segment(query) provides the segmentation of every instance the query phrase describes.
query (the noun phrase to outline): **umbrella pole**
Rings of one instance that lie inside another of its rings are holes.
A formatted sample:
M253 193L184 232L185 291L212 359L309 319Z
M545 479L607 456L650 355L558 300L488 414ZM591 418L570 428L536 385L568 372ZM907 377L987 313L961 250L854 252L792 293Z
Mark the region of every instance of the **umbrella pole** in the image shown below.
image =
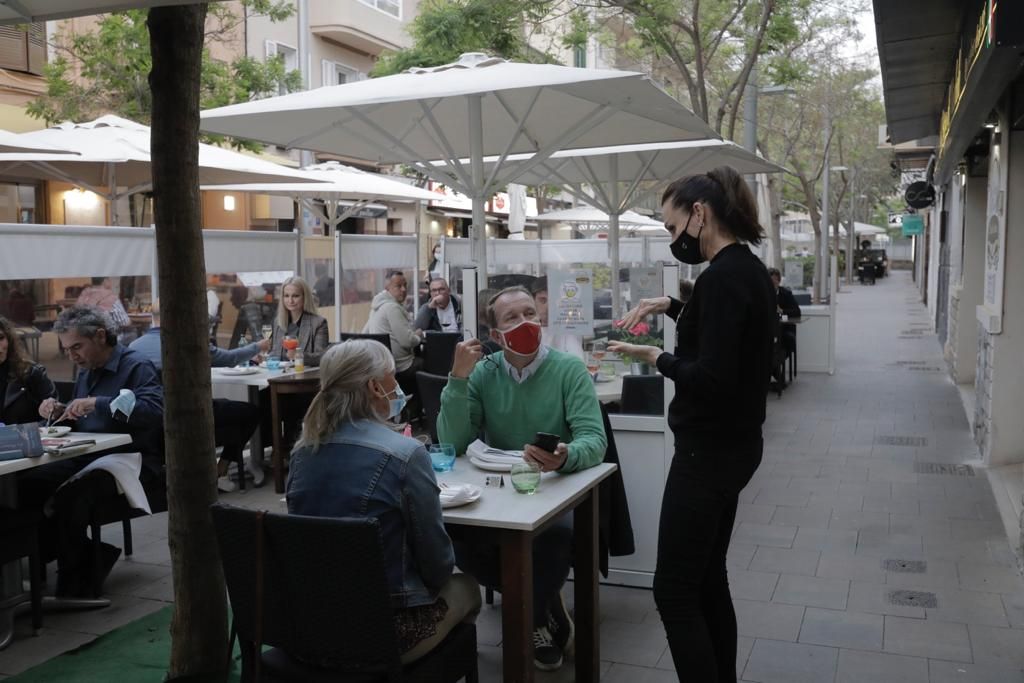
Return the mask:
M478 267L478 280L486 289L488 280L486 241L485 191L484 182L483 153L482 96L470 96L468 100L468 115L472 186L472 206L471 253L473 263Z
M334 287L335 301L334 322L335 338L341 340L342 326L342 266L341 235L332 225L335 248Z
M612 295L612 315L615 320L619 319L621 315L621 288L619 280L620 259L619 230L619 221L621 210L619 198L618 156L612 154L609 164L610 177L609 190L610 208L609 215L609 234L612 275L611 279Z

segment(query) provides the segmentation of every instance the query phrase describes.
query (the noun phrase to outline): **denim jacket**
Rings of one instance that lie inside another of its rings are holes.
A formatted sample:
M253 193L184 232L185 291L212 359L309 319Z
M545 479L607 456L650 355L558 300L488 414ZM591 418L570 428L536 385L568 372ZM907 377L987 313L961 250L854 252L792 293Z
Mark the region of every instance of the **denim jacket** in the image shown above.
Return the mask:
M384 425L370 421L345 422L318 449L302 448L292 453L286 491L288 512L307 516L373 518L379 519L383 539L385 567L393 608L411 607L433 603L439 590L452 574L455 554L442 521L439 492L429 456L422 444L392 431Z

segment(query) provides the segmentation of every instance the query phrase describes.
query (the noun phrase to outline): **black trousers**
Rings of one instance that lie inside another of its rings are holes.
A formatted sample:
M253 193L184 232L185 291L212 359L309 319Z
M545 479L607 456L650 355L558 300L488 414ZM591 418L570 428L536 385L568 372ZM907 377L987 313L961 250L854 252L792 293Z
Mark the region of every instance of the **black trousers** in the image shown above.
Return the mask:
M735 520L739 493L748 482L761 461L763 441L758 435L713 446L700 446L677 437L676 450L666 486L660 520L657 561L654 582L654 598L665 628L676 671L680 680L696 683L736 683L737 626L727 579L726 555Z
M104 471L95 470L74 481L62 486L67 479L86 466L93 458L80 458L49 464L21 473L18 482L18 507L23 510L41 511L52 496L52 516L44 516L40 525L40 552L45 562L56 558L58 567L58 588L73 586L73 594L79 587L91 585L91 577L94 564L87 531L94 507L101 501L119 496L116 481L113 476Z
M215 433L215 445L223 447L222 454L223 459L232 462L241 462L243 450L254 432L260 426L261 416L260 408L247 402L218 399L213 400L213 410Z

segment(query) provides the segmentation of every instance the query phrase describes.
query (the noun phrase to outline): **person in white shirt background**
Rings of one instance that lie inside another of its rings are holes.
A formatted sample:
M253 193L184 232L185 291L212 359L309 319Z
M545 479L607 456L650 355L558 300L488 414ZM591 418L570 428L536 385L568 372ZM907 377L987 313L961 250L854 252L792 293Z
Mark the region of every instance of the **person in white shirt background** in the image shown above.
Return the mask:
M570 333L553 331L548 324L548 284L547 277L543 276L534 281L531 286L531 292L534 297L538 314L542 327L542 344L551 348L568 353L586 361L581 337Z

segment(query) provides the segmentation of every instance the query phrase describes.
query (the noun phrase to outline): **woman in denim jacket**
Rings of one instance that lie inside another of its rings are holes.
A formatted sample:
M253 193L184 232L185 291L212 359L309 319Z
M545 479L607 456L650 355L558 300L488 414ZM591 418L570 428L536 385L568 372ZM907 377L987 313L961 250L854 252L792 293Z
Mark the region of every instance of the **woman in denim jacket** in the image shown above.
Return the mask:
M451 543L443 525L438 488L428 453L420 442L395 433L384 421L400 413L406 399L396 381L394 360L387 348L373 340L352 340L328 349L320 361L320 391L313 399L303 425L302 435L291 458L287 487L287 501L289 513L328 517L373 517L379 521L383 540L385 565L403 664L414 661L438 645L457 623L475 620L481 604L478 583L466 574L453 574L454 555Z

